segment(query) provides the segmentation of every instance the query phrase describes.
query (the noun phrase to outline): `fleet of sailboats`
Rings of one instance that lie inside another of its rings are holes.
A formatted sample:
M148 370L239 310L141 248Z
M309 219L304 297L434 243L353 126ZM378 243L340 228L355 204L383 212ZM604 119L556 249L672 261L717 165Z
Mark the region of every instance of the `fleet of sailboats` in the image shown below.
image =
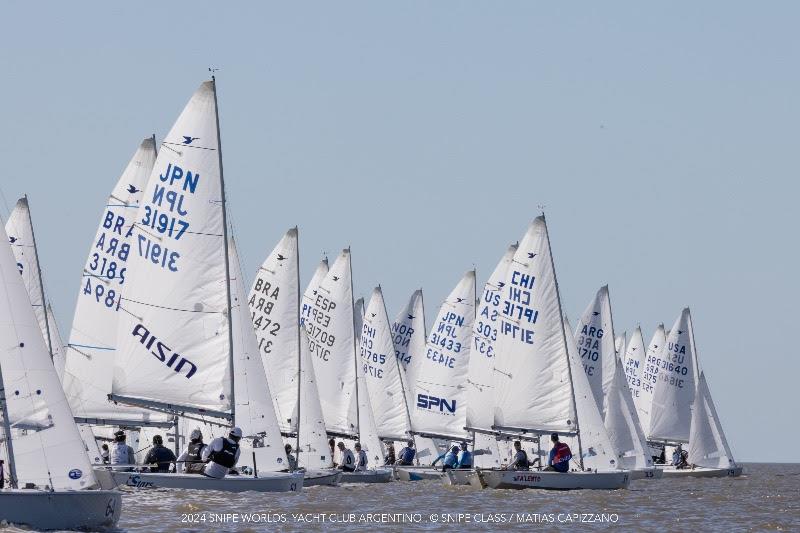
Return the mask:
M735 463L699 362L690 310L684 309L668 333L660 324L646 346L641 327L615 336L609 288L602 286L579 319L574 332L564 314L546 220L536 216L519 242L508 247L478 294L475 269L465 273L441 305L431 328L427 330L422 290L416 290L392 321L380 285L365 302L354 298L352 254L346 247L330 265L324 257L306 289L301 292L299 230L291 227L269 253L250 284L246 282L227 212L216 86L214 77L198 88L162 142L148 136L140 144L110 194L84 266L69 342L64 345L46 296L28 199L18 201L4 228L7 243L0 252L0 326L6 348L0 354L3 451L8 460L12 490L0 490L0 518L28 524L12 507L35 510L42 494L56 495L61 521L45 512L33 526L82 527L117 523L121 502L116 486L238 491L298 491L307 485L440 478L447 483L487 488L622 489L634 479L685 476L740 476L743 468ZM178 452L195 426L213 435L235 425L244 433L240 474L221 478L103 466L97 442L119 427L136 436L165 429ZM571 468L563 473L540 468L546 457L541 442L554 433L573 448ZM475 456L469 467L442 472L430 466L448 448L465 442ZM344 473L332 443L338 439L366 451L367 465ZM534 470L509 470L513 441L521 441L539 463ZM414 444L414 464L397 467L386 462L388 443L397 448ZM671 466L654 465L654 457L685 444L689 461ZM36 490L19 491L23 482Z

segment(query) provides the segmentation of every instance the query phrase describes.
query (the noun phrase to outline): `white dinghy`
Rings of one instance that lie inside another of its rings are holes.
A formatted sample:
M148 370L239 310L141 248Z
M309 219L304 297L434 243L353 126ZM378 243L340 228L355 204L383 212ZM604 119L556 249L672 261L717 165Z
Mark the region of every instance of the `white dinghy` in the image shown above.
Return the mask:
M495 401L493 429L504 432L539 436L551 433L574 437L577 447L577 470L563 473L544 471L518 471L498 469L478 469L470 478L470 485L483 488L614 489L627 488L631 473L619 469L613 448L608 439L588 380L580 368L573 368L578 358L569 354L576 349L563 320L559 292L544 215L533 221L518 246L503 282L497 339L495 343L494 386Z
M0 352L0 404L3 422L2 453L10 470L9 488L0 490L0 520L37 529L91 529L116 526L121 512L121 494L115 491L93 490L99 486L93 475L83 441L74 421L25 286L9 243L9 238L3 228L0 233L0 339L4 347Z
M127 266L126 293L114 305L125 311L119 314L110 401L188 419L215 420L216 425L240 425L244 436L264 443L241 455L257 454L258 471L229 481L199 475L140 472L135 486L211 490L300 491L303 474L273 471L287 466L272 400L246 304L246 296L234 241L229 236L221 155L215 79L202 83L166 136L136 214ZM131 473L114 470L111 474L117 484L132 484Z

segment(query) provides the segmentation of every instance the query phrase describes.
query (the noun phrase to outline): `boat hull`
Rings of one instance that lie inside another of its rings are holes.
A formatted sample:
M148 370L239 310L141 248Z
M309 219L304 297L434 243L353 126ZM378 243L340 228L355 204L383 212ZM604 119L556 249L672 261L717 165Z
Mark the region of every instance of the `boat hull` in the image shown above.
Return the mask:
M444 484L452 486L461 486L470 485L469 477L476 472L472 469L451 469L439 475Z
M650 468L636 469L630 471L631 476L631 480L648 480L661 479L663 476L663 469L654 466Z
M336 485L340 482L342 472L335 470L323 470L319 471L305 471L303 479L303 487L316 486L332 486Z
M387 483L393 480L393 471L390 469L375 469L361 472L342 472L340 482L343 483Z
M405 467L397 467L395 470L395 476L398 481L418 481L432 479L439 479L443 473L430 466L424 466L417 467L411 466Z
M695 478L709 478L732 477L738 477L742 475L743 471L743 467L738 466L730 468L715 468L697 467L693 469L689 468L685 469L677 469L670 467L659 468L663 473L663 477L672 479L688 477Z
M586 472L571 472L565 473L545 471L481 470L477 470L469 476L469 481L472 486L479 488L508 489L538 489L561 490L591 489L606 490L624 489L628 487L630 480L630 471Z
M48 492L36 490L8 490L0 491L0 520L18 525L23 525L36 530L56 530L76 529L95 530L101 528L112 528L116 526L122 510L122 494L117 491L97 490Z
M158 473L132 472L112 472L110 474L117 486L133 488L138 490L160 488L202 490L213 490L229 492L243 492L247 491L264 492L300 492L303 486L303 472L288 473L278 472L271 472L261 473L257 478L243 475L233 476L218 479L196 474Z

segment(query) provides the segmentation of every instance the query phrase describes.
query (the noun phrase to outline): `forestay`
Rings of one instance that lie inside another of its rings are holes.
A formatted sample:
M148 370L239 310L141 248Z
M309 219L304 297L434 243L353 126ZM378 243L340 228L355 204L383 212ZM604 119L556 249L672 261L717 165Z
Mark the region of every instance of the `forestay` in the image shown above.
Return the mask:
M60 490L89 488L96 485L84 444L72 417L72 413L53 365L27 292L10 246L4 227L0 233L0 335L4 348L0 353L0 368L8 415L8 424L17 429L27 429L27 435L12 438L13 457L20 486L29 483ZM8 452L8 443L4 441L4 457Z
M299 442L298 461L299 465L309 469L332 467L333 461L328 441L323 413L317 386L317 382L309 349L309 340L305 331L301 331L301 374L300 389Z
M319 284L304 296L301 306L301 319L310 339L309 345L316 375L326 377L317 383L328 432L346 435L358 434L358 426L355 389L356 385L355 373L356 361L354 333L355 323L351 276L351 258L349 249L344 249Z
M126 282L129 277L128 262L136 251L133 228L143 192L154 166L156 151L154 139L148 138L141 142L109 196L84 267L67 350L63 381L74 415L84 417L122 419L142 422L158 420L167 420L165 416L132 407L108 403L107 395L111 391L117 335L117 322L122 313L118 304L129 286Z
M648 439L675 442L687 442L689 438L691 419L691 407L694 400L695 386L695 358L690 333L690 311L685 307L670 331L664 349L660 351L658 363L659 368L652 403Z
M413 355L410 365L410 374L414 377L412 397L414 402L411 412L413 431L425 434L464 439L466 420L466 384L475 312L475 271L471 270L465 274L443 303L429 333L424 355Z
M365 377L378 434L383 439L405 439L410 431L409 414L404 393L404 385L401 381L401 371L398 360L395 356L390 325L381 288L377 286L373 291L364 314L360 338L360 364Z
M688 463L695 465L712 468L730 468L736 465L723 430L705 378L704 373L700 372L693 409L688 450Z
M598 291L593 300L586 309L578 323L575 333L578 352L584 370L590 383L596 403L601 412L605 414L604 400L615 374L616 350L608 286L603 286Z
M112 391L115 395L219 413L231 412L230 337L223 214L214 87L212 80L201 84L164 140L135 219L127 271L126 296L111 303L125 311L119 314L117 355L115 361Z
M503 428L531 429L546 432L554 431L574 432L576 428L574 407L572 402L567 350L555 275L544 216L539 216L532 222L520 243L506 277L500 308L498 335L495 345L495 369L494 376L495 404L494 421L496 426Z
M298 328L299 297L298 230L292 227L283 237L259 268L251 289L248 304L256 334L261 359L265 368L274 406L282 432L295 433L297 422L298 352L299 343Z

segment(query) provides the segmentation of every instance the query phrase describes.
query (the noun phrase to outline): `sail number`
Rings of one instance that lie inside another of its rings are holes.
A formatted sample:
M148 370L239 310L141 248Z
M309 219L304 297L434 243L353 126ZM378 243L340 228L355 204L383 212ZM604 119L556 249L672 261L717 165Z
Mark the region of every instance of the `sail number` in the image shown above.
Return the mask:
M144 206L145 213L142 219L141 224L149 227L161 233L179 240L180 238L189 227L189 223L176 217L163 212L159 213L158 209L151 208L148 204Z
M96 283L93 287L91 282L92 278L88 276L82 292L85 295L89 295L94 297L98 303L102 303L107 307L115 310L119 309L121 297L119 295L114 289L106 289L103 283Z
M139 255L145 259L149 259L152 263L174 272L178 272L177 261L180 256L179 252L170 250L166 247L152 241L144 235L138 234L138 245Z

